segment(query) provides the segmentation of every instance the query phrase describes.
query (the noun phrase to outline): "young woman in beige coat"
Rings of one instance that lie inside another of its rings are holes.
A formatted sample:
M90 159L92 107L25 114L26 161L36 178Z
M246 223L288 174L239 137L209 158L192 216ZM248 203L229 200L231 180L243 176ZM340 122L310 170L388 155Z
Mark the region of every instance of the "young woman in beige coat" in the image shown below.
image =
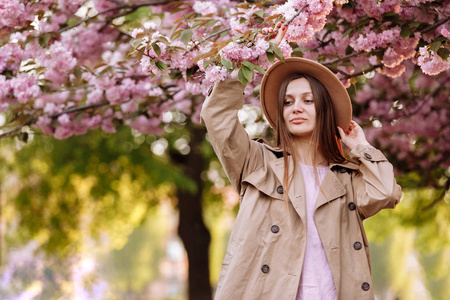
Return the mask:
M370 267L369 249L362 221L384 208L394 208L401 196L401 190L394 179L393 168L384 155L368 143L361 127L352 120L351 103L347 91L336 76L321 64L302 58L289 58L284 62L278 62L269 69L263 79L260 92L261 102L266 118L277 133L277 143L275 148L261 140L251 140L237 118L238 111L243 105L243 86L237 80L226 80L215 85L203 106L201 117L208 130L209 138L231 183L240 195L240 207L224 259L223 265L215 295L216 300L247 299L343 299L374 299ZM341 149L341 142L350 149L349 159L345 158Z

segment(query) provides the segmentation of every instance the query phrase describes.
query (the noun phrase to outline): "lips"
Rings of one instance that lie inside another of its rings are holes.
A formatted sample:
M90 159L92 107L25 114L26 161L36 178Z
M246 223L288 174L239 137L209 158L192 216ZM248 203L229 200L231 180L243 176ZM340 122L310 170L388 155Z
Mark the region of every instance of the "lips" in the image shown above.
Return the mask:
M296 117L298 118L294 118L290 120L291 123L296 124L300 124L305 122L307 120L304 118Z

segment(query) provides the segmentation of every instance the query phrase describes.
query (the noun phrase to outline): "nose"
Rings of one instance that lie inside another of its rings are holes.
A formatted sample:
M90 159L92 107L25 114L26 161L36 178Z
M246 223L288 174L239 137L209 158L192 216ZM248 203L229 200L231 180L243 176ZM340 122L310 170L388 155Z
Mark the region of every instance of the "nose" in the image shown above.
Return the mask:
M300 113L304 111L304 108L301 102L301 100L298 100L294 102L293 109L293 113Z

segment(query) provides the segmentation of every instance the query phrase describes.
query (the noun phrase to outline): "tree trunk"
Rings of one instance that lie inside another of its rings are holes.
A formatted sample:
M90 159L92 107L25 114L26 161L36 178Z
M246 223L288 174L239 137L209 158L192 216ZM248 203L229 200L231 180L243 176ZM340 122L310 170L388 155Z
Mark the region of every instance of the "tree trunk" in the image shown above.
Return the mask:
M205 130L202 128L197 128L187 125L190 131L191 142L190 144L191 150L189 154L183 155L172 153L171 158L172 162L179 164L181 163L187 176L196 183L197 189L195 193L184 190L178 189L177 193L179 212L179 222L178 233L182 240L187 252L189 265L188 278L188 294L190 300L212 300L212 291L210 283L209 264L209 247L211 238L209 232L204 223L202 213L202 202L203 182L201 178L201 174L204 169L204 160L201 151L201 144L205 135Z

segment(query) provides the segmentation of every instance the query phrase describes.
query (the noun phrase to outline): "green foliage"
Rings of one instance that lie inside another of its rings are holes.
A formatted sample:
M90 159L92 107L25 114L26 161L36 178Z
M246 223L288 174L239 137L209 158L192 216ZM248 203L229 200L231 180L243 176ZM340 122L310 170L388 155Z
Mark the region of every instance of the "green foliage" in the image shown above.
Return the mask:
M5 238L9 246L18 246L36 238L47 253L55 253L64 257L78 252L81 239L80 227L86 227L92 236L98 236L102 232L110 234L112 247L121 248L126 242L127 232L145 220L148 210L159 202L163 198L172 197L175 187L190 190L195 189L191 182L177 167L170 165L166 158L158 158L150 151L151 136L131 135L129 129L122 128L118 133L109 136L99 131L91 132L84 136L75 137L62 141L45 136L37 137L20 151L13 152L12 145L7 145L3 142L1 150L2 172L0 180L6 182L15 181L3 186L8 189L6 207L11 213L7 218L7 224L13 220L20 220L15 231L7 234ZM90 221L86 224L82 217L87 214L91 215Z

